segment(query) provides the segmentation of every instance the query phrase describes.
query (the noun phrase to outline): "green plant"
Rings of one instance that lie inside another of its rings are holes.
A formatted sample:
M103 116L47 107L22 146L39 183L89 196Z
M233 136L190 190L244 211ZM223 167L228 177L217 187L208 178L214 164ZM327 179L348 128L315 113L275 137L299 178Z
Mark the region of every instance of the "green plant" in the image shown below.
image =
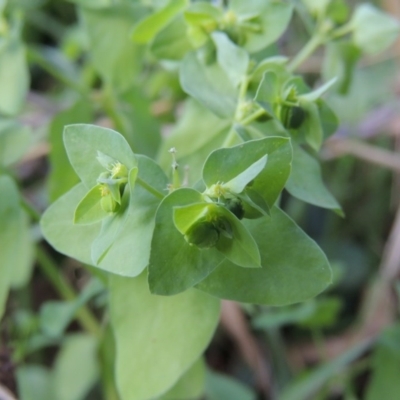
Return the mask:
M325 254L278 205L283 190L305 202L343 214L339 204L324 185L316 156L324 139L336 131L338 120L322 97L330 88L346 92L356 60L361 54L379 52L392 43L400 30L398 22L369 5L360 5L350 17L346 3L340 0L291 2L258 0L218 2L196 1L105 1L76 0L80 24L63 37L64 52L62 68L55 68L53 59L30 44L26 50L29 59L57 77L73 97L72 107L55 117L50 132L52 171L49 180L49 195L52 203L41 217L24 201L6 168L21 157L29 145L27 132L12 118L20 111L27 88L27 71L21 24L32 4L18 1L2 2L2 38L0 53L0 84L9 83L0 96L0 111L9 117L0 126L0 162L5 171L0 178L1 193L0 213L3 224L0 262L2 273L0 296L2 309L9 288L27 283L33 250L28 233L27 214L39 221L44 238L59 252L86 264L94 278L78 296L58 274L47 252L39 247L37 260L65 301L45 304L39 319L28 329L41 329L43 344L60 339L74 315L89 334L78 335L65 342L56 375L60 381L64 362L85 349L89 368L78 384L76 397L65 397L45 389L57 398L82 398L100 374L94 360L97 343L101 343L103 385L106 398L114 398L113 344L115 340L115 384L121 399L186 399L201 396L204 371L202 356L218 323L220 298L263 305L282 306L311 299L331 283L331 270ZM293 59L280 55L277 42L287 28L295 8L304 17L312 38ZM313 89L295 71L321 45L329 46L329 80ZM162 138L149 110L151 100L160 99L168 111L160 116L161 124L180 114L169 136ZM85 304L107 293L101 327ZM90 124L96 114L108 115L116 130ZM22 360L36 345L29 342L18 355ZM77 59L84 59L79 71L67 69ZM12 69L18 71L11 79L5 74ZM59 129L66 124L62 141Z

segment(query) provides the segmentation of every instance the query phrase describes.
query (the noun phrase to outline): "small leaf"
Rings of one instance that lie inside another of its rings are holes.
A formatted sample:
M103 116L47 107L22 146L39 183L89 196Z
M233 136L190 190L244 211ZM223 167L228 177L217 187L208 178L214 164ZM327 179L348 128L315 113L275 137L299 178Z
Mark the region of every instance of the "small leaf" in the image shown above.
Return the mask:
M233 118L236 109L237 95L237 88L231 82L227 76L225 71L217 64L206 66L200 62L195 52L191 52L186 55L181 64L180 69L180 82L183 90L197 100L203 105L221 118Z
M54 398L61 400L74 400L84 398L96 382L99 376L99 367L97 357L97 342L96 338L87 334L74 334L68 336L64 341L55 362L52 382L53 386Z
M101 205L101 200L102 196L101 191L102 187L99 183L91 189L82 199L77 206L75 210L73 221L76 224L89 224L101 221L103 219L110 215L108 212L104 211Z
M305 119L301 127L301 131L304 132L305 139L307 142L314 150L319 151L322 144L323 138L323 134L322 127L317 104L307 101L302 98L299 98L300 101L300 105L307 114Z
M176 61L181 60L192 48L191 44L189 41L186 33L187 29L183 15L178 15L164 28L157 34L151 44L150 49L152 53L159 59L171 60Z
M270 114L270 115L274 115L274 111L273 106L279 99L279 94L280 90L278 81L278 77L276 73L272 71L268 71L263 74L262 79L258 87L254 100Z
M195 362L191 368L182 376L172 389L171 389L160 398L160 400L181 400L198 399L203 394L205 381L205 371L206 373L205 363L201 357L199 360Z
M292 16L293 6L290 4L281 2L260 0L248 0L244 2L243 0L234 0L230 2L230 9L238 15L239 20L243 19L245 23L254 18L261 28L259 31L245 30L246 39L243 45L245 49L251 53L257 52L265 48L277 40L283 34L287 27Z
M252 220L243 220L243 224L253 236L260 251L262 268L241 268L228 261L221 263L207 278L197 285L198 288L220 298L249 303L273 305L285 305L302 301L315 296L327 287L331 281L331 271L325 255L315 242L306 235L285 213L273 206L270 219L265 217ZM251 291L247 290L251 286Z
M210 203L205 203L201 203L193 204L186 206L175 207L173 215L175 227L180 231L182 235L185 235L189 228L194 224L200 219L206 216L209 209Z
M0 113L13 116L19 113L24 105L27 93L29 89L29 73L25 51L25 47L22 42L18 39L15 32L7 38L2 38L2 45L0 48L0 85L1 89L0 94Z
M229 224L232 231L232 239L224 235L220 235L219 241L217 242L216 247L225 257L236 265L246 268L261 268L261 260L259 250L257 244L247 229L233 214L222 206L218 206L217 211L220 215L220 218L224 220Z
M214 32L211 36L217 48L217 60L219 64L227 74L234 86L238 86L245 77L249 66L249 55L244 49L235 45L224 32Z
M210 341L219 320L219 301L195 289L190 289L178 295L169 297L155 296L150 294L145 273L136 278L132 279L110 276L110 307L111 321L116 342L116 364L115 375L120 396L125 399L136 400L150 399L161 395L173 387L181 376L190 368L203 352Z
M236 400L256 400L256 395L248 387L226 375L221 374L214 371L207 371L206 380L206 392L208 400L219 400L223 399Z
M116 160L125 166L129 170L136 166L137 162L133 153L129 145L123 136L117 132L113 130L97 126L84 124L66 125L63 136L65 147L71 164L78 175L87 188L90 189L97 184L97 180L101 174L105 171L104 167L98 162L97 157L99 151Z
M0 176L0 191L3 195L0 198L0 218L1 222L0 239L0 269L1 273L0 286L0 318L2 317L11 282L14 263L14 254L20 250L17 248L19 232L19 221L21 214L21 210L19 204L20 201L18 189L14 181L8 176Z
M318 88L308 93L300 95L299 98L303 99L309 102L314 102L317 100L325 93L336 83L337 79L336 77L335 77L330 80Z
M192 168L194 160L198 159L204 148L208 150L209 144L213 145L216 138L220 138L221 145L232 122L228 119L221 119L213 113L193 99L189 99L184 102L182 115L170 134L164 139L159 153L159 157L161 165L164 169L170 168L171 160L171 156L168 151L172 147L176 147L178 162L182 165L191 165L189 177L195 181L200 178L201 167L204 160L200 160L200 171L196 168ZM185 159L184 164L179 161L183 158ZM195 135L191 134L194 130L198 133ZM197 173L199 176L192 176Z
M308 203L321 207L335 210L339 214L343 215L339 204L325 186L322 180L321 170L318 161L316 160L301 148L301 147L297 145L293 147L294 154L293 159L293 166L291 174L286 184L286 188L290 194Z
M84 28L84 33L87 38L90 58L92 65L103 81L117 92L121 93L131 88L137 80L139 75L142 71L144 50L140 45L133 43L130 37L132 26L142 18L145 14L145 8L139 4L117 4L113 1L112 6L104 9L79 8L80 20Z
M400 382L398 378L400 371L400 348L399 344L400 340L400 326L398 323L393 326L385 329L385 330L380 336L371 358L372 376L367 386L366 398L367 400L384 399L395 399L400 389Z
M4 166L8 166L19 160L29 148L31 140L31 134L29 128L23 126L13 120L3 119L0 122L0 165Z
M243 192L247 184L256 178L259 174L265 167L268 159L268 155L265 155L251 165L245 170L234 178L226 183L223 184L223 187L228 189L232 193L238 194Z
M257 191L266 201L269 207L272 207L284 186L289 175L291 166L291 146L289 138L279 137L268 137L257 140L252 140L230 148L224 148L213 151L206 160L203 167L203 179L207 187L210 187L217 182L228 182L233 179L256 162L266 155L268 155L268 161L265 166L258 175L251 186L252 190Z
M166 26L172 19L176 15L187 6L188 2L187 0L170 0L165 7L154 12L146 18L140 21L134 28L132 35L134 41L141 44L150 42L154 38L158 32Z
M134 168L130 171L129 194L129 203L128 208L123 214L117 213L114 217L113 225L107 235L108 238L103 245L99 245L98 252L95 256L94 243L100 238L96 238L92 245L92 257L97 259L98 267L107 271L125 276L136 276L140 274L149 263L151 240L153 233L155 221L155 215L160 199L149 192L138 183L136 179L138 177L156 190L163 192L167 186L168 181L165 175L159 166L152 160L145 156L137 155L138 169Z
M52 388L52 381L53 377L50 370L40 365L28 364L23 364L18 367L16 371L16 378L19 396L19 400L35 400L39 399L44 400L53 400L54 396Z
M326 80L333 77L338 77L338 82L336 86L336 90L343 95L347 94L351 85L355 67L363 52L354 44L348 41L337 41L327 44L323 66L323 75Z
M399 35L400 29L400 22L387 14L379 10L370 4L361 4L356 9L350 22L353 29L353 42L365 52L371 54L377 53L383 51L393 43Z
M79 182L79 178L73 169L68 159L63 140L63 132L64 126L74 123L89 123L94 120L94 114L93 106L90 101L81 98L67 108L56 114L49 126L49 139L51 150L49 154L50 162L50 167L49 176L47 182L47 188L51 203L73 187Z
M155 228L151 245L151 251L149 269L149 284L151 292L155 294L166 295L172 295L183 291L193 286L207 276L225 257L215 248L203 249L203 250L189 244L175 226L173 217L175 207L184 206L203 202L203 198L200 193L192 189L183 188L174 191L164 198L157 211Z

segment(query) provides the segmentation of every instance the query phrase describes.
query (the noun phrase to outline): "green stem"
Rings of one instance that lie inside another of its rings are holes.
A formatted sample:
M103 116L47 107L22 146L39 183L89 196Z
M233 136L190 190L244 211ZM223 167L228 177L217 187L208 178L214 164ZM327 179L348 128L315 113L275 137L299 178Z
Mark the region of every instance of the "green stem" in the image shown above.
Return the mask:
M247 117L240 121L240 124L244 126L249 124L257 119L262 116L265 115L266 111L264 109L260 108L260 109L256 111Z
M324 42L322 38L319 34L312 36L308 42L306 44L294 58L292 59L287 68L290 72L294 72L316 49Z
M59 294L61 298L67 301L73 301L77 298L75 291L61 275L57 266L47 253L39 246L37 248L37 257L38 265L43 273L52 284ZM81 326L90 333L96 336L100 336L101 330L97 320L87 307L83 306L77 313L77 318Z
M30 204L23 198L21 196L21 198L20 202L21 206L31 218L34 222L39 222L41 218L41 216L39 212Z
M349 23L338 28L332 32L331 37L335 39L345 35L351 33L353 29L353 25Z
M162 200L165 196L159 191L147 183L143 180L137 176L136 181L139 184L150 193L154 195L156 197Z
M111 87L106 87L104 91L104 97L103 106L104 110L112 121L116 130L121 133L124 134L126 130L124 122L119 113L117 107L116 101Z

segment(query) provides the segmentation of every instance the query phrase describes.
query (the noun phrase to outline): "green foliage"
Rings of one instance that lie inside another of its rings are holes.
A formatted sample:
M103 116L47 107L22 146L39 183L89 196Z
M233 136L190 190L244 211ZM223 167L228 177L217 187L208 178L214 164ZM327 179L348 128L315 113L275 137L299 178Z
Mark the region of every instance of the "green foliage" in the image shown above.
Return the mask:
M368 4L358 5L352 15L344 0L303 0L299 2L268 0L191 1L187 0L75 0L54 4L17 0L0 3L0 218L0 316L16 323L10 333L18 339L13 356L18 364L17 382L21 399L82 400L89 396L128 400L194 400L205 395L210 399L255 399L252 391L224 376L206 370L202 356L219 322L220 299L284 308L260 316L252 323L271 332L292 323L313 331L333 326L343 303L333 295L310 300L331 285L332 273L327 257L318 245L285 213L287 196L344 215L340 205L323 182L318 155L324 140L336 131L340 122L330 106L338 100L324 98L328 92L348 93L357 63L363 54L374 54L390 46L398 36L399 22ZM47 132L50 145L50 174L47 181L47 194L34 197L41 205L48 197L50 205L40 217L24 198L36 189L16 166L34 142L41 146ZM309 397L339 369L359 357L365 347L361 346L288 387L282 399ZM386 378L396 371L395 330L383 335L373 355L373 363L386 363L384 373L375 368L368 396L396 390ZM62 298L44 302L36 315L26 288L34 261L33 233L36 241L46 240L54 249L40 245L36 262ZM43 123L34 141L27 124L26 101L31 72L41 79L34 89L47 99L52 116L48 127ZM294 58L278 54L282 47L278 42L288 27L294 11L299 13L311 38ZM323 80L296 75L297 68L321 45L326 45ZM78 295L66 281L61 267L74 265L54 251L83 263L82 281L90 281ZM52 370L32 363L42 358L34 353L55 345L59 346ZM18 289L13 295L27 309L16 311L5 306L10 289ZM74 21L73 27L55 20L57 11ZM75 319L86 332L70 333L69 326ZM56 85L43 71L61 82ZM46 48L43 41L59 46Z
M173 386L182 374L186 372L201 355L211 338L219 318L219 301L215 298L202 293L194 288L174 296L166 298L152 295L149 291L146 280L146 273L134 279L121 278L116 276L112 277L110 282L111 300L111 316L116 343L116 377L118 388L122 398L130 400L151 398L163 394ZM130 310L127 315L126 309Z

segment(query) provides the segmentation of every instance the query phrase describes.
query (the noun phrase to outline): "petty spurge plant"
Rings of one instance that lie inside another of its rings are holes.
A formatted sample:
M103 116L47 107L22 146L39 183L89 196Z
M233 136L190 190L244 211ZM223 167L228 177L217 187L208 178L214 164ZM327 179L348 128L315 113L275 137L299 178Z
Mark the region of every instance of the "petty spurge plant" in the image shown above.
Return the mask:
M80 23L63 38L65 57L79 61L79 71L57 70L39 50L28 44L28 60L53 73L67 86L74 104L54 121L51 130L51 170L49 192L52 203L40 218L41 233L55 250L82 263L94 277L77 298L55 272L48 254L41 249L37 258L66 301L45 304L41 317L42 341L60 340L74 315L89 333L75 338L74 347L87 342L95 350L100 343L105 398L112 398L114 377L119 398L126 400L165 399L190 399L202 396L204 369L202 356L218 324L221 299L264 305L281 306L308 300L323 291L331 282L331 269L323 250L279 207L283 190L305 202L343 214L341 207L324 185L317 155L324 140L335 132L339 121L322 96L329 90L346 92L358 57L384 50L394 41L400 29L397 21L368 4L361 4L351 13L344 0L275 1L269 0L190 1L186 0L154 1L74 0ZM31 247L26 210L38 217L20 197L17 185L6 171L26 150L29 134L11 118L19 113L27 88L26 54L21 25L33 5L11 0L2 3L0 55L0 112L9 117L0 120L0 162L5 168L0 178L0 212L2 224L0 260L1 274L0 292L2 311L9 288L27 283L32 256ZM296 71L316 49L326 44L330 61L329 79L311 85ZM304 18L311 38L295 57L281 53L280 41L295 14ZM98 366L93 366L86 380L81 380L77 397L61 397L57 387L48 386L49 398L58 399L82 398L98 378ZM101 327L88 309L81 306L92 298L101 298ZM159 97L170 109L156 121L150 112L150 102ZM108 115L113 129L96 124L94 116ZM159 124L169 125L169 133L159 135ZM33 348L20 348L22 360Z

